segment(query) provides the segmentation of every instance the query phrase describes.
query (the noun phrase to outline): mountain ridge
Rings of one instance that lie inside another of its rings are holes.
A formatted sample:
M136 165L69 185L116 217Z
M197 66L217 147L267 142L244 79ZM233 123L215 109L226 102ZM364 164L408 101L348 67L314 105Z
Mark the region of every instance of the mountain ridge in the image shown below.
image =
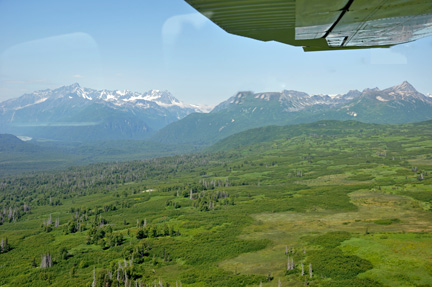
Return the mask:
M16 135L67 141L83 141L131 139L151 139L161 143L178 144L208 145L233 134L249 129L269 125L284 125L306 123L322 120L355 120L368 123L402 123L428 120L432 118L432 98L419 93L409 82L405 82L382 90L378 88L349 91L345 94L330 95L320 94L311 94L287 89L280 92L260 92L242 91L222 102L210 111L204 107L184 103L178 100L169 91L153 90L141 93L124 90L96 90L82 87L77 83L55 89L40 90L0 103L0 133L10 133Z
M67 86L63 86L56 89L45 89L26 94L18 98L6 100L0 104L0 108L5 110L12 109L18 110L32 105L42 103L51 98L51 99L56 98L56 99L68 97L71 99L75 98L93 101L99 101L113 104L117 106L126 106L131 103L134 103L145 108L149 108L144 104L154 103L160 106L168 107L175 106L192 109L196 112L205 112L209 108L196 105L185 104L177 99L168 91L163 91L155 89L142 93L134 92L127 90L98 90L87 88L83 88L77 83ZM14 106L17 104L23 103L27 102L27 104L23 106ZM6 106L10 107L7 109Z
M307 123L323 120L354 120L367 123L392 124L422 121L432 119L432 99L420 93L409 83L406 81L398 85L382 90L377 88L360 91L352 90L347 93L333 96L325 95L312 95L302 92L287 90L280 92L273 92L255 93L248 91L240 92L218 105L207 115L190 115L179 121L172 123L155 133L152 139L163 143L212 144L228 136L248 129L271 125L285 125ZM185 133L190 127L194 127L190 133Z

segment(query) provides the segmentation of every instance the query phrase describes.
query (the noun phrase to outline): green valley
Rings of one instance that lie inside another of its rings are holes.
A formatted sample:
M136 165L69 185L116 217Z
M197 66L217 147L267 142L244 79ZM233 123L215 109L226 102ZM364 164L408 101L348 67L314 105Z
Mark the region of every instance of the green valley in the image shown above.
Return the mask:
M115 163L102 163L68 168L64 170L11 176L0 178L0 286L324 286L432 286L432 175L432 121L399 125L366 124L357 122L322 121L309 124L258 128L230 136L201 153Z

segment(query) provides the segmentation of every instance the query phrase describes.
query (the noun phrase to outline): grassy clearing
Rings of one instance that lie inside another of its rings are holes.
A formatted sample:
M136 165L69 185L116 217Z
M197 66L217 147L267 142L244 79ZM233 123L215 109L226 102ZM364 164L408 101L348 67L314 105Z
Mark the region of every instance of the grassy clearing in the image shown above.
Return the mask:
M400 240L399 244L409 244L413 254L425 262L429 260L431 254L421 254L431 236L432 228L432 214L412 206L413 200L400 196L362 190L351 193L350 197L352 202L358 206L358 211L343 213L338 213L321 210L316 212L300 213L290 212L252 215L255 220L253 225L242 233L242 238L249 239L264 239L271 240L273 244L269 247L255 253L243 254L236 258L224 261L219 266L230 271L234 268L246 273L250 272L264 275L274 271L277 265L275 276L282 276L286 267L286 257L284 253L286 246L291 246L299 250L313 250L320 247L314 247L311 243L316 236L331 231L343 231L352 234L355 238L343 243L343 251L348 254L353 254L371 261L374 268L362 275L365 278L376 280L388 286L393 286L385 277L391 278L397 274L380 273L381 266L376 270L375 261L364 255L368 249L354 252L346 246L351 246L351 242L356 242L363 239L364 246L356 245L359 250L366 246L369 242L364 242L365 238L382 241L390 234L399 234L394 236ZM411 279L416 277L412 276L404 279L396 279L398 286L414 286L412 284L431 284L432 278L425 276L423 280L417 281ZM374 249L374 253L377 258L386 258L389 251L384 246ZM376 225L377 220L391 220L390 215L397 215L401 222L393 221L391 225ZM426 239L418 242L414 239L419 237L418 232L425 232ZM400 265L395 264L392 268L400 271ZM426 272L427 267L423 267L421 272ZM401 255L396 252L395 258ZM386 265L385 260L381 265ZM408 235L398 235L403 233Z
M359 277L368 278L372 278L382 283L387 286L426 286L432 284L432 273L431 264L432 252L430 248L432 242L432 238L431 234L417 233L394 234L382 233L380 234L364 235L348 240L342 244L342 249L346 252L357 255L368 260L373 264L374 268L364 273ZM403 266L403 272L401 272L401 266Z

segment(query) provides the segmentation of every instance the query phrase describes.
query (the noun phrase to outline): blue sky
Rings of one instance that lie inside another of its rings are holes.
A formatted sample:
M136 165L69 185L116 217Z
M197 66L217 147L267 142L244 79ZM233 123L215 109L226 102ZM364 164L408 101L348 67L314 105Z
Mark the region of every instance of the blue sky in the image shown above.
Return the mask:
M358 50L306 53L300 48L274 42L262 42L228 34L197 12L183 0L150 0L104 1L0 0L0 101L40 89L55 88L77 82L82 86L97 89L125 89L142 92L152 89L168 90L176 97L184 102L215 105L242 90L251 90L257 92L291 89L314 94L320 93L329 94L346 93L349 89L386 88L407 80L423 93L432 93L432 37L387 49Z

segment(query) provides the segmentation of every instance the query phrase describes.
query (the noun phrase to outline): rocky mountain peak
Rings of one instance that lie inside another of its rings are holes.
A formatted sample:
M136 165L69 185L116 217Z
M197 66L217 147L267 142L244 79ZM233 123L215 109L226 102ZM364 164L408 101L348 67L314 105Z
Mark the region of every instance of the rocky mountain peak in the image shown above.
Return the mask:
M80 87L79 83L73 83L73 84L56 89L53 91L57 91L56 90L60 92L67 92L74 93L80 90L81 90L81 85Z
M358 90L351 90L346 94L344 95L348 97L353 97L353 98L357 97L361 95L361 92Z
M153 101L158 103L167 105L180 104L181 102L172 95L169 91L151 90L146 93L145 94L145 99L149 101Z
M75 88L80 88L81 87L79 83L78 84L77 82L72 84L68 87Z
M384 93L389 97L395 100L403 100L401 99L409 100L413 100L415 99L423 101L427 100L427 97L417 91L409 82L405 81L404 82L398 85L389 88L382 91Z
M404 81L404 82L391 88L392 89L396 91L403 92L417 93L417 91L408 81Z

